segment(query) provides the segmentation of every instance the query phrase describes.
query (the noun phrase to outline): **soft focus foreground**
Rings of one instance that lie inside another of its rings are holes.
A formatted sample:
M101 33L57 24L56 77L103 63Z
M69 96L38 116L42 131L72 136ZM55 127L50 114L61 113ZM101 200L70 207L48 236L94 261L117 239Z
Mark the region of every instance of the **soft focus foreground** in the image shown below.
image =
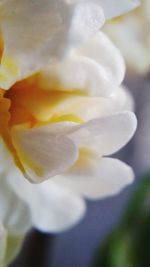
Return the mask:
M1 41L0 92L0 128L1 144L0 157L1 161L0 172L0 193L1 205L0 209L1 229L1 261L4 266L14 257L25 233L33 226L43 232L59 232L67 229L79 221L85 212L85 204L84 197L91 199L96 199L116 194L133 181L133 171L128 165L116 159L108 157L116 152L126 144L134 134L137 122L135 116L132 112L132 98L127 90L121 86L125 71L124 62L120 53L107 37L102 32L98 32L105 20L121 14L137 5L137 1L121 1L116 8L113 0L111 4L103 1L82 1L45 1L45 7L41 1L19 2L14 0L10 1L3 0L0 4ZM42 15L37 18L36 11ZM26 27L27 20L31 27Z
M112 20L113 21L108 22L104 28L106 32L112 39L117 46L122 52L126 61L131 72L137 73L139 75L146 75L150 70L150 0L141 0L141 5L135 10L124 16L120 16L120 18Z

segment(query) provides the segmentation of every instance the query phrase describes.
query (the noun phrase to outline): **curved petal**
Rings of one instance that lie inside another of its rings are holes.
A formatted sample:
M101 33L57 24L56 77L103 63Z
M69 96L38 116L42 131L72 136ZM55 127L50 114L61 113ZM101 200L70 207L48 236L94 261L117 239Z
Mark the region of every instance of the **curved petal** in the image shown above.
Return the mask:
M115 82L116 83L116 87L123 81L125 73L125 65L124 60L120 52L106 35L102 32L98 32L95 36L83 45L76 52L80 55L90 58L105 68L106 75L108 75L111 77L111 81Z
M30 209L32 218L32 222L35 227L41 231L46 232L58 232L63 231L69 228L77 223L81 219L85 212L85 204L83 200L71 191L67 190L62 186L56 183L52 180L50 180L38 185L35 185L30 183L22 177L18 177L21 179L18 179L16 175L12 175L14 176L9 180L12 186L16 193L21 198L27 203Z
M11 156L2 140L0 138L0 217L9 235L17 235L21 236L25 234L31 227L31 220L30 211L25 202L20 198L17 195L11 187L8 181L8 178L13 176L14 171L16 168L13 161Z
M106 158L101 158L94 154L81 153L80 158L76 164L71 168L69 172L64 175L65 176L55 177L56 181L65 186L70 188L76 192L77 192L88 198L93 199L103 198L105 197L112 196L118 193L126 186L130 184L133 180L134 175L132 169L128 166L122 162L116 159Z
M18 80L32 74L33 72L37 71L44 65L50 61L57 59L68 53L70 46L80 43L91 36L104 22L104 16L101 7L91 2L82 4L82 2L72 4L67 1L31 0L20 0L19 2L16 0L11 1L2 1L0 9L1 25L1 29L4 41L4 52L1 60L0 73L0 86L5 89L7 89Z
M61 61L51 65L43 71L42 75L42 79L43 83L48 90L54 90L55 87L57 90L68 91L73 91L79 89L80 91L93 96L106 96L110 95L117 90L124 77L125 71L125 66L123 58L120 53L120 52L104 34L99 32L91 39L77 48L72 50L69 57Z
M74 225L81 219L84 214L86 209L84 199L83 201L80 197L64 187L56 183L52 179L41 184L32 184L25 179L21 173L15 166L10 155L6 153L7 155L7 165L5 169L5 177L4 174L0 176L0 216L11 233L25 232L31 225L44 232L59 232L67 229Z
M24 168L26 177L33 182L41 182L62 172L63 172L71 166L78 157L78 153L77 148L71 140L67 137L60 135L61 136L56 136L49 131L49 127L40 127L35 129L23 130L15 128L12 132L13 143L17 152L18 157L21 163Z
M69 136L78 146L83 147L89 147L95 150L100 155L108 155L112 154L116 152L126 144L131 138L135 132L137 125L137 120L133 112L123 112L121 113L117 113L113 115L93 120L90 121L80 126L74 126L74 130L69 135Z
M112 75L103 65L96 61L90 58L79 55L73 55L65 60L54 65L49 66L47 70L47 86L49 81L49 89L56 87L55 85L57 84L57 89L64 91L66 90L72 92L76 90L81 90L79 91L89 95L96 96L107 96L113 94L111 93L117 89L119 85L114 78L112 80ZM45 74L46 76L46 71Z

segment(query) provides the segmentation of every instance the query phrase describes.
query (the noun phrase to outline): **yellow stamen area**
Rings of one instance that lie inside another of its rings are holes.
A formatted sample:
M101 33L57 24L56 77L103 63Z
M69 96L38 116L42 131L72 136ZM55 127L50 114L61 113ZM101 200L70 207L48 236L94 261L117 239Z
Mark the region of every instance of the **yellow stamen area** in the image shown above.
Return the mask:
M65 101L71 98L76 97L80 94L75 91L70 92L60 91L55 89L53 90L44 90L41 85L40 75L38 74L24 80L17 83L8 90L7 91L0 89L0 133L9 150L12 154L18 167L25 173L24 168L20 160L20 157L25 166L26 165L33 169L37 175L41 175L42 170L37 167L21 149L20 149L15 141L15 129L20 130L24 127L29 129L52 123L60 122L65 121L69 121L79 123L83 123L82 119L75 114L70 105L66 110L65 107ZM57 109L58 105L60 107Z
M1 59L4 49L4 45L2 35L0 31L0 57Z
M23 168L21 164L20 163L19 159L18 159L16 151L12 143L12 140L10 132L9 125L10 115L9 110L11 103L9 99L4 98L4 90L0 89L0 134L4 141L7 146L7 147L12 154L14 158L15 162L19 168L23 171Z
M40 83L40 75L35 75L22 81L15 84L11 89L6 92L5 96L11 100L11 105L10 109L11 117L9 122L11 127L16 124L29 123L31 128L32 127L38 126L44 123L52 123L62 121L71 121L80 123L83 122L78 116L74 115L74 110L67 110L65 104L60 112L57 107L61 105L68 99L72 99L70 98L75 97L79 94L75 92L68 92L56 90L42 90Z

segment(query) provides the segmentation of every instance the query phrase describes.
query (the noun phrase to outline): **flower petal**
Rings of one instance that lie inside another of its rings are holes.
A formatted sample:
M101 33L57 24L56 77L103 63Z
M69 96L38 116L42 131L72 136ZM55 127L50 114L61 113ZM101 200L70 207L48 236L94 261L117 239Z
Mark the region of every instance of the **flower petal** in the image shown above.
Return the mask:
M23 130L15 128L12 133L13 139L13 143L15 147L20 161L24 168L26 177L33 182L41 182L64 171L72 165L78 156L78 152L76 147L72 141L67 137L60 135L61 136L56 136L50 132L51 128L47 127L40 127L35 129Z
M56 88L63 91L73 91L79 89L80 91L93 96L106 96L110 95L117 90L124 77L125 71L125 66L124 61L119 51L106 36L102 33L97 33L93 38L86 42L86 44L79 46L75 49L73 49L69 57L61 61L51 65L43 71L43 85L45 81L46 89L50 90L51 89Z
M61 184L72 189L73 190L83 195L88 198L93 199L103 198L105 197L112 196L118 193L126 186L130 184L133 180L134 175L132 169L128 166L122 162L116 159L107 158L103 158L99 157L95 154L86 155L81 153L80 157L78 161L70 170L70 171L63 176L59 176L54 179Z
M90 147L96 151L100 155L108 155L112 154L116 152L126 144L131 138L135 132L137 125L137 121L135 116L134 113L130 112L124 112L120 113L117 113L113 115L93 120L90 121L86 123L81 126L74 126L74 130L72 130L72 132L69 136L78 146L83 147Z
M13 161L11 156L2 140L0 138L0 160L2 168L0 168L0 217L8 232L8 234L13 235L23 235L30 229L31 225L31 219L30 212L25 202L17 196L15 192L12 189L8 181L8 177L12 178L13 174L13 173L16 168Z
M55 85L57 84L57 89L64 91L66 90L72 92L76 90L80 90L80 91L89 95L96 96L106 96L111 95L113 91L115 91L118 87L118 82L116 85L116 81L112 80L112 76L109 71L108 73L105 67L97 62L87 57L82 56L78 55L74 55L67 59L54 65L51 65L47 71L47 80L49 80L49 89L56 87Z
M97 1L101 6L103 8L104 12L106 18L109 19L113 17L115 17L130 11L131 10L137 7L140 3L140 1L138 0L118 0L120 1L112 0L97 0Z
M69 228L77 223L81 219L85 212L85 204L83 200L72 192L73 191L68 190L56 183L52 180L47 181L41 184L36 185L29 182L22 177L18 178L15 174L9 179L12 186L15 191L19 196L21 198L27 203L30 209L32 218L32 222L35 227L41 231L46 232L58 232L63 231Z
M110 75L112 83L116 83L114 87L116 86L117 89L117 85L121 84L124 78L125 72L125 65L124 60L120 52L110 40L103 32L99 32L91 39L86 44L81 46L77 51L79 55L91 58L93 60L105 68L106 75Z

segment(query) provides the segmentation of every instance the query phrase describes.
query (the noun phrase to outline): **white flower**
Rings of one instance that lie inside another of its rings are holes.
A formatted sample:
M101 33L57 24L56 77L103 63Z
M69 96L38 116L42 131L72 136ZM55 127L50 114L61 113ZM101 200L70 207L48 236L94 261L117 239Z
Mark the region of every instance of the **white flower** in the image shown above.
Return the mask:
M68 169L77 161L80 156L80 149L86 148L91 149L90 137L97 142L98 137L102 143L98 148L100 156L106 155L101 146L103 143L101 139L107 136L107 127L111 127L113 121L117 123L115 133L120 136L114 149L116 151L128 141L134 133L136 124L134 116L130 113L120 114L121 121L119 115L101 119L101 117L110 114L108 111L114 104L115 98L112 94L119 86L124 76L124 63L120 54L106 37L106 36L99 32L92 40L74 50L71 55L67 59L52 65L41 72L15 84L7 91L0 89L1 99L0 112L1 116L0 129L0 133L9 150L10 150L16 164L28 179L35 182L39 182L62 173ZM79 135L80 132L85 134L83 144L76 142L72 136ZM121 120L125 120L126 122L125 129L122 134ZM100 96L111 94L110 99L104 99ZM110 101L108 109L104 106ZM108 143L113 147L113 140ZM107 155L112 153L111 148ZM104 119L104 124L105 128L102 127ZM94 130L97 123L96 132ZM104 109L103 113L100 112ZM70 134L74 132L74 135ZM107 145L108 141L106 137Z
M86 40L98 31L103 24L105 20L125 12L139 4L137 0L121 0L116 4L114 0L109 1L103 0L69 0L20 0L2 0L0 3L0 24L3 43L2 56L0 70L0 83L1 87L7 89L19 79L26 77L30 74L40 69L43 65L58 59L68 53L72 47Z
M0 21L1 31L0 52L1 58L0 75L0 133L0 260L2 266L7 265L17 253L23 238L27 231L33 226L44 232L59 232L67 229L79 221L85 213L86 207L84 198L96 199L116 194L133 181L133 171L129 166L116 159L108 157L120 149L130 140L136 129L136 117L130 110L133 104L130 96L126 89L120 87L125 71L124 62L120 53L103 33L97 32L106 20L127 11L137 4L137 0L129 1L121 0L116 6L114 0L110 2L102 0L87 1L63 0L54 1L46 0L26 0L1 0L0 5ZM12 249L10 245L15 237L16 246Z
M123 110L130 109L131 103L129 94L119 86L124 76L124 62L120 54L104 34L96 33L92 39L72 50L69 56L31 76L15 84L7 90L0 89L0 134L2 139L1 144L1 172L0 185L1 190L0 195L3 200L0 213L0 219L4 223L9 214L10 222L7 227L11 231L11 226L16 225L17 230L26 231L25 226L33 225L42 231L51 232L57 232L66 229L77 222L83 215L85 211L84 197L95 199L116 194L125 186L133 181L133 172L130 167L116 159L107 157L119 150L130 140L136 129L136 119L134 113ZM41 184L31 184L24 176L34 183L44 182ZM26 214L20 206L29 211L30 215ZM24 219L29 219L29 223L21 224ZM9 207L13 200L16 205ZM10 210L18 205L16 211ZM18 201L18 197L23 201ZM22 219L23 214L26 218Z
M130 71L132 71L142 75L148 73L150 70L150 32L149 28L150 24L150 0L142 0L141 6L134 11L124 16L117 20L111 22L106 25L105 29L107 33L121 50L128 65Z

